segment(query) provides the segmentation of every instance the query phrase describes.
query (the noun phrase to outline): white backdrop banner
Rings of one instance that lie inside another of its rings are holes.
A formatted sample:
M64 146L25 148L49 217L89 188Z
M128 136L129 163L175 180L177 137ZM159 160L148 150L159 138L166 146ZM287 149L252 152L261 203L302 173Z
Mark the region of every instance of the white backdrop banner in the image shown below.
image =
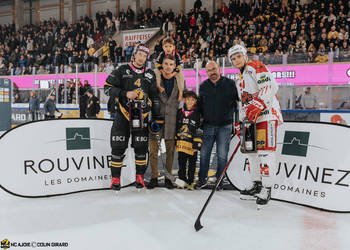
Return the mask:
M330 211L345 212L350 212L350 200L346 198L350 196L350 127L333 124L302 122L285 122L278 130L276 158L276 169L275 184L272 193L272 198L318 208ZM236 155L233 159L227 171L228 176L235 186L239 189L244 189L251 184L250 177L248 170L249 162L246 156L238 151ZM229 157L238 141L239 140L235 137L231 142Z
M0 139L0 150L1 154L0 169L0 185L5 189L15 194L23 196L34 197L63 194L72 192L106 188L110 187L111 175L109 164L111 160L110 133L112 121L99 119L61 119L57 120L48 120L28 123L17 127L2 135ZM124 162L125 166L122 170L121 185L125 186L135 181L135 170L133 150L128 150Z

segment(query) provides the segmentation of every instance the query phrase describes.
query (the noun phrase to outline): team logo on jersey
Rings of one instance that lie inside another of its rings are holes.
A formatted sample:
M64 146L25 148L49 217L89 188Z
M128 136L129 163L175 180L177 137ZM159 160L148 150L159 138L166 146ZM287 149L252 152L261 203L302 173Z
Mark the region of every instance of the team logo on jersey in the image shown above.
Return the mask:
M146 72L145 77L151 79L153 78L152 74L148 73L147 74Z
M261 76L259 80L256 82L259 84L261 84L268 81L272 81L271 80L268 76L264 75L262 76Z
M253 95L245 91L243 91L243 93L241 95L241 99L243 104L246 105L250 103L250 101L254 100L253 99Z
M130 74L130 70L128 69L127 68L125 72L127 72L125 73L129 75Z
M139 88L140 88L141 84L141 79L139 79L135 81L134 84L135 85Z
M137 94L138 95L137 99L142 100L143 100L145 95L141 88L137 88L139 89L134 90Z
M187 125L183 125L180 129L180 133L178 134L182 140L183 139L189 137L189 129Z

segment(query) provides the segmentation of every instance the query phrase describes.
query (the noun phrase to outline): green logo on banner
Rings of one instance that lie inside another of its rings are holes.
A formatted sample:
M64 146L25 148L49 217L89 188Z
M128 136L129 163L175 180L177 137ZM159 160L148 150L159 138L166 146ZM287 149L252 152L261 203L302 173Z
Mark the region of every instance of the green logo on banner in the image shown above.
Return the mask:
M66 146L67 150L82 150L91 149L90 138L90 129L88 128L66 128Z
M310 134L309 132L291 131L286 131L284 136L284 140L282 150L282 154L287 155L299 156L306 157L308 148L309 138Z

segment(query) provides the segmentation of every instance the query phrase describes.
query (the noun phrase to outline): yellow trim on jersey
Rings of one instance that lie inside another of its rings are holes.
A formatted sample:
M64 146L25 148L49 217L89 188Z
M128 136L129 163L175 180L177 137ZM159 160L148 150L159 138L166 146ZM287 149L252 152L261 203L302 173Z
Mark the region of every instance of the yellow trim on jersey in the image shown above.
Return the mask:
M103 84L111 87L113 87L113 85L112 85L107 82L106 82Z
M119 102L119 107L122 113L127 120L130 121L129 114L128 110L127 112L126 110Z

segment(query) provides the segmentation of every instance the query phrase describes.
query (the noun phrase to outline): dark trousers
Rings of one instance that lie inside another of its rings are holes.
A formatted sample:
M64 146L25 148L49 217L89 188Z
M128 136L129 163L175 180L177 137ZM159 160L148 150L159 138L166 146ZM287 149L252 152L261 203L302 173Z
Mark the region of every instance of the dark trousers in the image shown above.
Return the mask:
M121 177L121 169L123 166L123 160L125 156L125 152L129 145L129 139L131 135L131 147L135 148L134 149L135 157L136 175L144 175L147 167L148 136L148 129L144 128L139 130L132 131L130 132L129 122L119 110L117 113L111 129L111 140L110 140L112 151L112 159L110 163L112 177ZM145 120L149 118L146 116Z
M178 175L180 179L186 182L190 185L193 183L194 179L195 170L196 166L197 156L197 152L194 153L194 155L190 155L183 152L178 152L178 160L179 166ZM186 175L186 171L187 161L188 162L188 166L187 177Z

